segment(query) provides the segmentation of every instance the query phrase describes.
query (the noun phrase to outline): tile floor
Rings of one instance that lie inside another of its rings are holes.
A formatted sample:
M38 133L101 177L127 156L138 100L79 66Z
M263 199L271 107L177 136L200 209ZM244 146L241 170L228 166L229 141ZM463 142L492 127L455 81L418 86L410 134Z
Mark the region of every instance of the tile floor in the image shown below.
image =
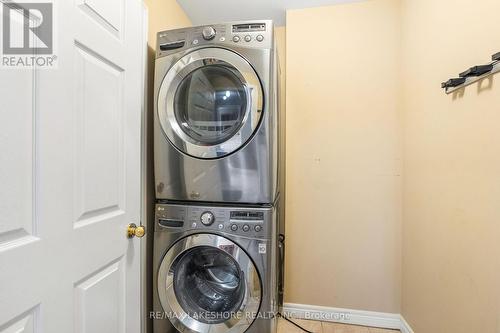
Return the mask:
M392 330L358 326L323 322L302 320L294 319L293 321L297 323L305 328L310 331L316 333L400 333L400 330ZM280 318L278 325L278 333L305 333L296 327L292 324Z

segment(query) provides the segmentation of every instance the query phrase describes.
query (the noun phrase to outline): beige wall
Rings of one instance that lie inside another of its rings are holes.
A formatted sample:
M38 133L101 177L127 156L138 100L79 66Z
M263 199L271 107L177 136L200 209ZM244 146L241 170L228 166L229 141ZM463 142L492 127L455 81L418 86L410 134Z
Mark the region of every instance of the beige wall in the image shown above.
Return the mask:
M500 333L500 77L496 76L467 88L460 94L446 96L439 88L440 83L471 66L488 62L491 54L500 51L500 0L403 0L403 50L405 87L404 92L404 156L403 297L403 314L417 333Z
M400 2L396 0L374 0L366 2L292 11L287 12L286 44L287 106L287 227L286 302L400 313L401 249L400 155L398 106L400 38Z
M149 45L153 50L156 46L156 33L160 31L173 29L191 26L191 22L176 0L144 0L149 10Z

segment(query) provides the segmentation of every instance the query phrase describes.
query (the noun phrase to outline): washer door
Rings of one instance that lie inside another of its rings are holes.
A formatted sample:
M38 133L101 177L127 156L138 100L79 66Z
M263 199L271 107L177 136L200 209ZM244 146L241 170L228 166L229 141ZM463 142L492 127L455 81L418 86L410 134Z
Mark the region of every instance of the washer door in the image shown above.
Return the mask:
M230 240L220 236L209 234L199 234L190 236L180 240L168 250L160 266L158 277L158 293L163 309L176 329L181 332L212 333L243 333L249 328L258 312L260 306L262 291L261 282L256 267L243 249Z
M182 152L196 158L209 159L219 158L232 153L241 148L252 136L259 124L263 110L263 91L258 77L251 65L243 58L234 52L225 49L215 48L206 48L190 52L174 64L164 77L158 96L158 115L163 131L174 146Z

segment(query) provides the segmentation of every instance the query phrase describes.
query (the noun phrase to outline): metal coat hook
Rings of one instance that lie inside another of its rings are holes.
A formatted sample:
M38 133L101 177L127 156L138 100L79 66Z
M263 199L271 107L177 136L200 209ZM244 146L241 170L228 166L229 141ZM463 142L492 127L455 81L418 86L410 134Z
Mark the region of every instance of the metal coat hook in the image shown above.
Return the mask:
M464 72L460 73L458 78L453 78L447 81L442 83L441 86L448 95L455 91L463 87L465 87L485 78L496 73L500 72L500 52L492 55L492 61L488 64L475 66L470 68Z

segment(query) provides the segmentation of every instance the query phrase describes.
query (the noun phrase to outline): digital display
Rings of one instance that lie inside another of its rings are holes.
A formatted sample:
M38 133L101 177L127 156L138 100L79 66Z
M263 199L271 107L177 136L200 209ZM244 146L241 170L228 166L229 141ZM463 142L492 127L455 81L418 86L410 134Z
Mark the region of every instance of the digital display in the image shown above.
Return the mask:
M264 23L251 23L249 24L243 24L233 25L233 32L250 32L265 31L266 29L266 24Z
M241 211L240 211L232 211L230 214L230 218L236 220L263 220L264 218L264 213L262 212Z

